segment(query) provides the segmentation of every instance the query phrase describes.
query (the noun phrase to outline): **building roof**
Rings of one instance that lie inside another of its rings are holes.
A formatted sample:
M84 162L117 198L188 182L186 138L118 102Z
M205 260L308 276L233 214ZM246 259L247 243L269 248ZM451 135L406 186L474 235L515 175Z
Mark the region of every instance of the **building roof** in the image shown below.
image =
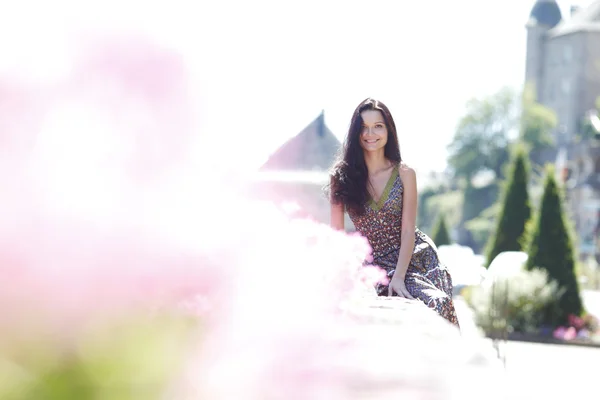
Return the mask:
M550 36L555 37L577 32L600 32L600 0L597 0L588 6L580 9L573 14L571 18L563 21L559 24L550 32Z
M542 25L551 28L555 27L562 20L562 16L560 8L555 0L537 0L532 9L530 14L529 23L535 25Z
M325 124L324 115L324 111L321 114L297 135L286 142L274 152L259 170L280 171L284 170L307 171L327 171L332 166L338 151L341 147L341 143Z

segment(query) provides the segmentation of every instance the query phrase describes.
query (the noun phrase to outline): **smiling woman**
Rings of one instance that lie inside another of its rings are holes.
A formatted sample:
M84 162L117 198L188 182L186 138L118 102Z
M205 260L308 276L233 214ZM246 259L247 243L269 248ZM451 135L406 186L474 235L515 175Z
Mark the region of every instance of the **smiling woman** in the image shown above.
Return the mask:
M402 162L395 123L389 109L380 101L368 98L355 109L344 145L342 157L334 166L330 181L331 223L335 229L344 229L344 211L348 213L357 231L367 239L372 248L373 263L387 271L390 280L388 284L377 284L377 294L382 295L395 295L410 299L419 299L452 323L459 325L452 299L452 280L448 270L440 261L436 247L432 240L415 226L417 210L417 188L415 171Z
M388 136L384 119L382 113L376 110L365 110L361 115L363 122L362 128L361 147L366 151L373 151L384 148L387 142Z

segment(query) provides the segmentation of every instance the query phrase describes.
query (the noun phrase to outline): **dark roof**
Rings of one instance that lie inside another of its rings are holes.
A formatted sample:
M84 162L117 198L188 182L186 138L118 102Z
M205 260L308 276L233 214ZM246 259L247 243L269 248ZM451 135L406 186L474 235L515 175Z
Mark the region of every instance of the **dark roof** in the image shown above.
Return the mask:
M327 171L332 166L338 151L341 147L341 143L325 124L323 111L321 114L297 135L289 140L275 151L261 168L261 170L280 170Z
M550 32L550 36L554 37L577 32L600 32L600 0L596 0L586 7L582 8L575 12L571 18L563 21Z
M530 21L535 23L539 25L543 25L552 28L558 24L562 20L562 15L559 7L556 0L537 0L531 11L530 16Z

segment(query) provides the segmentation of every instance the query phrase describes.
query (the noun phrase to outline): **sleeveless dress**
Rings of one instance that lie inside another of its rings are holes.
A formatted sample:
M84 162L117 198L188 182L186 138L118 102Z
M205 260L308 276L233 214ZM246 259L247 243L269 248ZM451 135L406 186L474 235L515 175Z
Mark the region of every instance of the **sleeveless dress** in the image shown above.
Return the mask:
M373 264L387 271L388 277L392 278L397 265L401 241L403 197L403 185L397 168L395 167L379 201L369 201L364 214L359 215L349 212L350 218L358 232L367 239L372 248ZM415 244L413 254L406 273L405 282L406 288L413 297L423 302L453 324L459 326L452 298L453 285L451 277L445 265L440 262L437 252L437 248L431 239L419 229L415 229ZM387 296L388 290L388 285L378 284L376 288L378 296Z

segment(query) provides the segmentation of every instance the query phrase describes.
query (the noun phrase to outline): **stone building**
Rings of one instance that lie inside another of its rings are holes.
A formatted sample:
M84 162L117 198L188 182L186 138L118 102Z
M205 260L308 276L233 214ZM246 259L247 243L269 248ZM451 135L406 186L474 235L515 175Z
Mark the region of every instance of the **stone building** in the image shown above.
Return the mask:
M329 223L330 217L330 206L323 190L328 181L328 171L334 163L342 144L326 125L323 112L299 133L283 144L274 152L262 166L255 177L252 186L252 193L255 198L272 201L280 205L291 205L295 203L300 209L297 214L304 217L308 217L323 223ZM353 228L350 220L346 217L346 229L351 232Z
M572 142L582 129L582 122L587 112L595 107L596 101L600 93L600 1L596 1L588 7L581 9L573 7L568 18L563 19L556 0L537 0L532 10L527 25L527 49L525 81L535 85L538 101L554 110L558 118L559 126L555 133L555 139L560 144Z
M563 149L566 168L564 177L566 189L566 197L573 217L578 238L578 249L582 257L593 255L600 256L600 248L598 244L598 228L600 221L600 142L597 138L577 142L569 146L570 160L566 161L566 153ZM596 136L600 135L600 127L598 123L591 126Z
M333 163L341 144L337 138L330 130L325 123L325 116L323 111L320 115L298 134L282 145L274 152L260 169L263 171L287 171L289 172L298 171L309 172L307 171L326 173Z
M584 257L595 252L594 239L594 232L600 207L600 148L593 138L586 138L582 134L586 128L586 118L591 110L595 110L597 100L600 95L600 1L595 1L586 8L571 7L570 16L563 16L556 0L536 0L526 25L527 33L527 47L525 81L534 85L538 101L555 112L558 119L558 125L554 132L556 147L556 161L558 169L566 179L568 209L574 221L578 239L579 252Z

